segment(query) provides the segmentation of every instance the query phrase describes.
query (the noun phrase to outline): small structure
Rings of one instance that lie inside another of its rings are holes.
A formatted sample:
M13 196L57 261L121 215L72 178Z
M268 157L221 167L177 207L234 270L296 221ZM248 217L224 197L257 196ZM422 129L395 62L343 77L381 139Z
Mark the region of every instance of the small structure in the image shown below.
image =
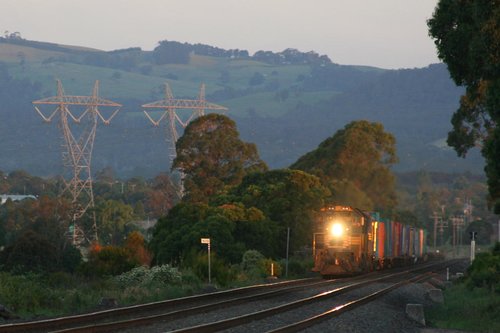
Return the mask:
M0 204L5 204L5 202L9 199L11 199L13 201L21 201L27 199L32 199L37 200L37 198L33 195L18 195L4 194L0 194Z

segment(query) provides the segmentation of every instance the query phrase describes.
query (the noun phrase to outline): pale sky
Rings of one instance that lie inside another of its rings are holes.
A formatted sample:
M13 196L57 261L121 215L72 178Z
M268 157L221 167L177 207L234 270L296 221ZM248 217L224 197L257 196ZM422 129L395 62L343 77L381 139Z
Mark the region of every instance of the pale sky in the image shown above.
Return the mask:
M303 52L312 51L328 55L333 62L346 65L365 65L386 68L403 68L424 67L432 63L439 62L433 41L428 36L426 20L431 17L438 0L0 0L0 35L6 30L13 32L17 31L26 39L89 47L106 50L134 47L140 47L144 50L152 50L160 40L207 44L226 49L246 49L252 54L258 50L281 51L287 48L296 48Z

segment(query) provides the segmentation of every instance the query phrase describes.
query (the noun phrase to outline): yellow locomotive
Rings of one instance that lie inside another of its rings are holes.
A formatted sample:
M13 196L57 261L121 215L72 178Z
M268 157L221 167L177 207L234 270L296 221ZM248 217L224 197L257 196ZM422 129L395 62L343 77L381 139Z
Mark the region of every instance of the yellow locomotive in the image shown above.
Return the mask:
M424 230L410 226L394 221L382 219L377 213L369 213L350 206L330 206L322 209L313 234L313 248L314 266L313 271L319 272L323 277L357 274L374 270L414 263L425 255L425 240L426 234Z

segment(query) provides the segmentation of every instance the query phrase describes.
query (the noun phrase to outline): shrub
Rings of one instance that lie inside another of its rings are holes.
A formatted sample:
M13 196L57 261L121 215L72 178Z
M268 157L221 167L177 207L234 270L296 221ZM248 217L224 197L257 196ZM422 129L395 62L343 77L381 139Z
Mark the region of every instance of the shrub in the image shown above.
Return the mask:
M470 289L486 287L493 292L497 292L500 293L500 243L497 243L490 253L478 253L471 266L468 268L466 282L468 288Z
M62 253L62 260L61 265L63 270L71 273L75 272L77 268L81 263L83 258L81 252L75 247L71 245L67 245L64 249Z
M121 274L114 279L123 286L134 286L156 284L162 285L173 284L180 284L182 280L182 276L178 269L170 266L171 265L163 265L159 266L155 266L150 269L145 266L137 267L127 272Z
M291 258L289 261L288 267L288 271L289 277L303 277L307 275L311 272L312 266L312 260L308 258L309 259L303 259ZM282 261L281 263L284 267L285 263L286 262Z
M245 271L249 271L254 269L259 266L259 264L264 258L264 257L259 251L255 250L248 250L243 254L242 263L242 269Z
M148 276L149 281L145 280L148 282L157 282L165 284L179 284L182 279L180 274L177 268L172 267L169 265L161 265L152 267Z
M0 264L5 268L3 269L20 274L27 272L48 272L57 270L59 267L59 257L56 247L48 240L33 231L29 230L23 234L10 246L4 249L0 259L3 261Z
M213 253L211 256L211 278L212 282L221 286L228 286L232 282L236 280L237 276L237 270L233 266L227 265L224 261L219 258ZM192 255L191 253L189 260L185 264L190 265L194 273L203 281L208 281L208 254L202 254Z
M100 249L92 250L90 253L88 262L84 263L79 267L79 271L83 274L89 276L101 276L110 275L114 276L130 270L135 266L134 262L130 259L129 253L125 248L113 246L107 246Z
M282 270L280 265L276 262L271 259L267 259L259 252L255 250L249 250L244 253L242 260L241 266L243 271L249 279L253 280L258 279L264 278L271 275L271 264L275 265L274 266L274 276L280 276Z
M134 286L142 283L146 278L146 276L149 272L149 268L144 266L139 266L141 267L136 267L129 271L123 273L115 277L115 279L120 285L125 286Z
M39 274L17 275L12 275L0 272L0 296L3 305L20 316L27 313L38 315L44 314L44 309L48 307L60 307L61 298L57 295L50 292L52 291L43 284L39 282L40 278Z

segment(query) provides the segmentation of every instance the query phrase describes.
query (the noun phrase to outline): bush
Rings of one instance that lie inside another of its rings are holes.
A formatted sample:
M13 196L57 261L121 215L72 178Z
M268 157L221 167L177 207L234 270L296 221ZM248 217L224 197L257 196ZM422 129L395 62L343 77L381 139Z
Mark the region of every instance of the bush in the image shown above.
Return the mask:
M71 273L75 272L78 267L82 262L82 255L80 251L75 247L71 245L67 245L64 249L62 253L62 261L61 265L63 270Z
M155 266L150 269L145 266L137 267L116 277L115 276L115 280L124 286L135 286L155 284L161 284L165 285L170 284L178 284L182 281L182 277L180 273L177 268L172 267L168 265L162 265L160 266Z
M102 298L115 298L119 305L135 304L162 300L194 294L200 285L199 280L192 272L188 271L181 275L176 269L166 265L152 269L145 267L139 267L113 278L89 278L62 272L46 274L35 274L15 275L5 272L0 272L0 303L13 312L25 319L41 316L60 316L96 310L99 302Z
M107 246L100 249L91 250L88 262L82 264L78 270L83 274L87 276L104 276L109 275L114 276L130 270L136 265L130 258L129 253L125 248L113 246Z
M50 292L49 288L40 282L40 276L37 274L30 274L25 276L21 275L12 275L0 272L0 296L3 305L18 315L23 315L28 313L36 315L46 314L44 309L51 307L61 307L61 296Z
M260 263L264 258L264 257L259 251L255 250L248 250L243 254L242 263L242 269L245 271L250 271L258 267L259 267Z
M292 258L289 260L288 269L288 273L289 277L304 277L308 275L311 271L313 264L312 259L302 259ZM283 260L281 263L284 267L286 263Z
M497 243L490 253L478 253L472 264L468 269L467 273L466 284L469 289L480 288L488 288L490 291L500 293L500 243Z
M228 265L222 260L213 253L211 257L211 279L212 284L217 284L221 286L228 286L232 282L236 280L238 273L235 267ZM185 264L191 267L193 272L200 280L208 282L208 254L199 254L195 255L191 254Z
M280 265L276 262L270 259L266 259L261 253L255 250L249 250L244 253L242 260L241 267L247 278L251 280L255 280L267 277L271 275L271 264L275 265L274 266L274 276L280 276L282 270Z
M435 327L467 331L482 332L500 332L500 322L498 319L500 316L500 297L483 288L477 288L471 290L461 283L453 285L444 291L445 304L435 304L430 308L425 310L426 321L431 327Z
M12 245L5 248L0 256L0 265L6 270L20 274L27 272L49 272L54 271L60 268L60 262L58 253L56 247L48 240L33 231L29 230L20 236Z

